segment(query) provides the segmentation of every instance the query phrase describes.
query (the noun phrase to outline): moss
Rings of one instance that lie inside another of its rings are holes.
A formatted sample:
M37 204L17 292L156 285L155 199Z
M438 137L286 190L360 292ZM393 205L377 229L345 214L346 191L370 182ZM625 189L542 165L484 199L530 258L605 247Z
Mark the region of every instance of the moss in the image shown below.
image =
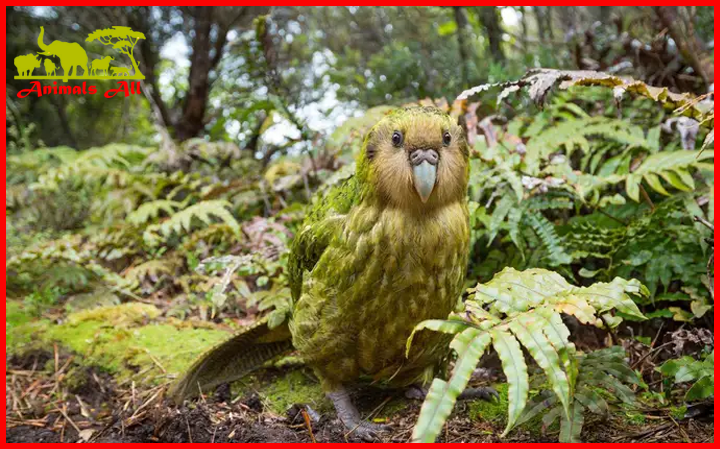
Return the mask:
M480 400L474 400L468 404L468 414L471 419L483 420L491 422L495 426L502 429L506 426L508 413L508 383L498 384L493 386L499 395L499 400L490 401ZM536 435L542 434L542 420L543 412L516 428L522 429ZM532 390L528 402L533 399ZM550 427L557 426L557 422Z
M469 413L469 417L473 419L480 419L504 425L507 421L508 401L508 384L499 384L493 386L499 395L499 400L488 401L482 400L474 400L468 403Z
M626 420L629 424L636 425L642 425L646 423L647 421L645 415L638 413L626 412L625 414Z
M95 366L117 375L119 380L132 376L137 372L143 372L143 382L155 382L169 375L179 375L204 351L228 338L229 332L216 329L179 328L170 324L148 323L159 316L160 312L155 306L139 303L131 303L114 306L99 307L70 314L64 324L55 325L47 320L31 321L20 303L8 302L6 334L8 352L13 353L55 342L78 355L77 361L84 366Z
M278 414L283 414L294 404L307 404L319 412L327 411L332 409L331 403L326 398L318 382L310 377L304 370L298 369L278 378L272 383L260 389L259 393L265 404L274 412Z
M43 346L42 341L39 337L51 324L49 320L44 319L40 320L34 320L31 314L20 301L6 301L6 350L7 354L20 354L29 350L39 348Z
M613 413L619 417L626 422L631 425L635 425L639 426L647 423L647 418L644 414L636 412L637 406L623 403L619 405L619 408Z
M25 310L22 303L20 301L16 301L8 300L6 303L6 330L19 325L24 324L30 321L30 318Z
M6 330L6 350L7 354L21 354L31 350L40 349L47 349L44 339L42 338L44 333L51 324L49 320L43 319L41 320L26 323L15 326Z
M685 416L687 412L687 408L686 406L682 406L678 407L671 406L670 409L670 413L673 418L677 420L681 420L685 419Z
M76 312L82 310L90 309L102 306L110 306L119 304L120 300L116 295L109 291L100 290L87 293L76 294L69 297L65 303L65 309L67 313Z
M165 324L157 324L140 327L131 332L130 343L126 352L130 363L137 366L143 366L156 363L153 358L162 365L168 373L180 374L192 364L198 356L210 348L226 340L231 335L227 332L216 329L179 329L173 326Z
M396 415L405 410L409 405L408 399L398 397L389 401L383 408L378 411L376 418L391 418Z
M81 321L76 323L70 323L52 328L48 333L48 338L59 342L81 356L84 364L97 366L116 374L121 379L134 373L134 367L151 369L156 376L167 374L177 375L183 372L202 352L228 338L228 333L220 330L194 329L178 329L168 324L154 324L133 328L114 327L100 321Z
M114 326L125 327L138 324L142 324L159 316L161 312L155 306L136 302L112 306L106 306L80 311L69 315L67 320L71 323L77 323L87 321L93 321L102 322Z
M102 339L104 335L115 334L117 330L100 322L94 321L84 321L76 324L68 323L49 327L45 333L45 338L61 343L64 346L74 352L84 356L91 354L98 339ZM103 328L104 326L108 327L104 332Z

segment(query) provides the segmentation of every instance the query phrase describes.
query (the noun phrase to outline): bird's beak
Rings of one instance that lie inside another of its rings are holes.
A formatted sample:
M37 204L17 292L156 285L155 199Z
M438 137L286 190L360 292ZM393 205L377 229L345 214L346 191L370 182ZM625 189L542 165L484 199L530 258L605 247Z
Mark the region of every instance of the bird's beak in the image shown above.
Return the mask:
M430 149L427 150L419 149L413 151L410 155L410 160L412 165L414 186L423 203L427 202L435 186L437 178L437 168L439 157L437 151Z

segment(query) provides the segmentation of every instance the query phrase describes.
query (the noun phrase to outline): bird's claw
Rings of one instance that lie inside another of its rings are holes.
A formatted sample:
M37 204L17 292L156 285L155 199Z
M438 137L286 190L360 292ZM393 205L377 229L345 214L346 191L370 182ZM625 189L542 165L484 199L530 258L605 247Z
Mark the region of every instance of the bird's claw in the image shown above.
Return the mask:
M346 424L346 428L348 428L348 436L353 435L357 436L367 442L374 442L381 439L381 434L392 430L392 426L364 421L359 421L351 425Z
M482 399L488 401L499 400L499 395L497 391L490 387L481 387L477 388L466 388L457 399L463 400ZM405 390L405 397L409 399L424 400L427 395L427 389L416 385L412 385Z
M423 387L415 385L410 385L405 391L405 396L407 399L420 400L424 400L427 395L427 389Z
M380 434L391 430L392 426L369 422L362 420L358 411L351 401L347 390L343 388L339 388L326 394L332 400L340 420L348 431L346 436L353 435L360 437L364 441L372 442L380 439Z
M498 392L494 389L490 387L481 387L477 388L467 388L463 391L459 397L459 399L465 400L470 399L480 399L488 401L492 401L493 399L498 400L500 399Z

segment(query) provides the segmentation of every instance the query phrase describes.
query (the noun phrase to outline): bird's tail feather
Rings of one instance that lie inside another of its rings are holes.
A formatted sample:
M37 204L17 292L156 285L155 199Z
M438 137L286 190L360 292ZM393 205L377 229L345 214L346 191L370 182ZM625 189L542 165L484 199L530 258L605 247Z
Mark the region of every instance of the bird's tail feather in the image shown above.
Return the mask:
M234 381L261 367L264 363L280 355L288 353L293 349L287 322L273 329L268 328L267 319L263 319L251 327L243 330L231 338L206 352L190 367L186 373L173 384L169 394L178 405L186 398L196 396L202 392L208 392L219 385Z

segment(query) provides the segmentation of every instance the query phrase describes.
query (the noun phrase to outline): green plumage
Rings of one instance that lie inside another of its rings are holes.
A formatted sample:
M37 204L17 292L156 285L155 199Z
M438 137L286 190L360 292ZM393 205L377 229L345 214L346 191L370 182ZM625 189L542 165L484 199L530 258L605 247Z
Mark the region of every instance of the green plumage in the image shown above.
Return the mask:
M293 305L289 327L293 345L304 362L314 369L327 392L362 380L397 386L430 380L435 368L447 353L447 340L441 333L421 332L416 336L409 356L404 355L406 342L416 324L424 320L446 318L457 304L462 290L469 249L469 231L466 193L468 173L467 150L461 130L447 115L431 108L401 109L383 119L370 131L358 156L356 174L315 200L291 247L288 266ZM437 184L429 200L421 202L412 185L412 174L407 155L416 148L436 148L440 156ZM211 380L200 371L206 370L201 360L184 378L203 385ZM402 132L406 139L401 147L389 143L394 132ZM238 363L238 357L224 356L227 363ZM246 339L234 346L242 353ZM442 145L449 134L453 145ZM228 373L227 369L214 371Z

